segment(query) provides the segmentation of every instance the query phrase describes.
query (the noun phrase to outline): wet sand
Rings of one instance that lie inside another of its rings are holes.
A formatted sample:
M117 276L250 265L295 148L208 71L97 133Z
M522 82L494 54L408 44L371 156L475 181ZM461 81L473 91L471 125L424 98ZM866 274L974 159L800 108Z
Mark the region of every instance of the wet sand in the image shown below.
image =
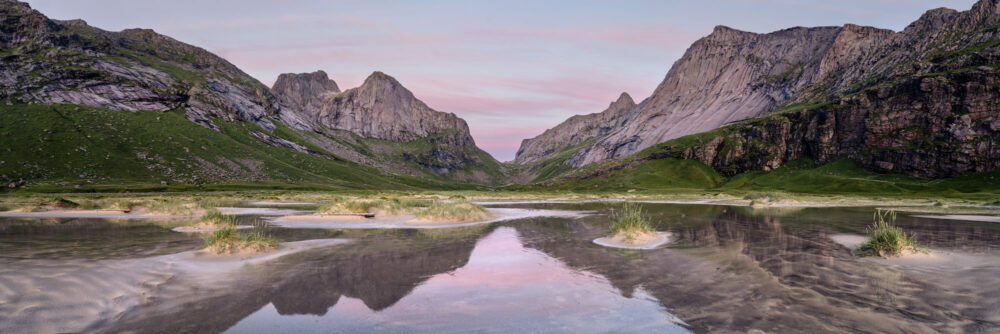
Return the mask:
M956 214L952 215L915 215L912 217L925 218L935 219L958 220L970 221L987 222L1000 222L1000 216L978 215L965 215Z
M302 206L315 205L318 203L310 202L293 202L271 201L254 201L247 204L250 205L273 206Z
M951 251L929 250L929 252L915 252L889 257L867 256L863 260L884 265L904 267L914 269L919 269L947 271L957 271L978 268L991 267L1000 269L997 265L995 257ZM853 255L855 249L867 240L866 236L847 234L837 234L829 236L833 241L849 249Z
M215 255L202 251L190 251L146 258L92 261L80 260L48 260L36 259L4 260L0 266L0 333L16 333L83 332L138 306L155 304L167 294L173 299L195 298L206 289L228 285L234 277L232 273L246 266L257 265L296 252L346 243L346 239L317 239L282 244L277 250L267 253L228 255Z
M602 246L615 248L643 250L654 249L663 245L669 242L670 233L666 232L656 232L657 236L648 242L637 244L633 244L625 242L621 238L603 237L592 240L595 243Z
M171 229L172 231L186 233L192 233L213 232L224 228L224 226L206 227L181 226ZM252 229L254 226L246 225L237 225L233 227L238 230L243 229Z
M216 209L221 213L225 215L245 215L268 216L276 216L297 215L309 213L313 211L307 210L284 209L253 207L217 207Z
M413 215L381 218L364 218L345 216L302 215L281 217L270 221L274 225L287 228L341 228L378 229L441 228L471 226L518 219L538 217L560 217L577 218L592 214L592 212L582 211L522 209L508 208L487 208L495 217L483 221L451 223L447 222L424 222L414 221Z
M199 213L188 215L176 215L154 214L139 212L126 213L121 210L54 210L52 211L28 212L12 212L10 211L0 212L0 217L25 218L95 218L118 219L153 219L176 218L184 218L197 217L202 214Z

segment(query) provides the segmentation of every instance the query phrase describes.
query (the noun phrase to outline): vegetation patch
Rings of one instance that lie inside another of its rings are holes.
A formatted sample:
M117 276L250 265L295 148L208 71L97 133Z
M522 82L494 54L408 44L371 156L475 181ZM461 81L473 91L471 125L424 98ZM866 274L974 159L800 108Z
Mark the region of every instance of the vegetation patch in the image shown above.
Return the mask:
M464 201L450 201L452 202L437 201L433 203L427 208L416 213L416 220L432 222L465 222L480 221L488 219L492 217L492 213L488 210L480 205L469 202Z
M374 199L366 198L357 198L339 199L318 209L317 214L336 214L359 213L374 213L378 215L405 215L414 213L421 203L412 200L395 197L383 197Z
M61 197L57 197L40 204L38 209L49 210L64 210L75 209L80 208L80 204L66 199Z
M607 234L612 240L619 241L629 244L641 244L650 242L658 237L641 207L638 203L632 202L625 202L620 209L612 209L611 216L613 223L609 228Z
M203 248L210 252L217 254L258 253L276 249L280 243L272 237L264 233L263 226L256 226L252 231L239 233L233 225L227 225L204 236L205 243Z
M868 229L869 238L856 249L855 253L860 256L880 256L884 257L905 255L919 252L924 253L929 251L919 246L913 241L912 236L907 235L901 228L894 226L896 215L895 211L878 209L874 214L873 218L874 222Z

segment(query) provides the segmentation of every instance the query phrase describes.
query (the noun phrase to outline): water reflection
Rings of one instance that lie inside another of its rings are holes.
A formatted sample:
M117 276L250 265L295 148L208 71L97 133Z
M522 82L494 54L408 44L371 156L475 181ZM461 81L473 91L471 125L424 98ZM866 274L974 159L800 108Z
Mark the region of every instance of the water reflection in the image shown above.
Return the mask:
M301 317L284 317L278 304L267 305L228 330L233 333L259 332L264 333L287 331L306 332L350 331L411 332L605 332L626 330L640 332L686 332L679 320L672 316L652 297L640 290L629 298L623 297L603 277L587 271L571 269L561 262L541 252L524 248L515 229L502 226L478 242L464 265L456 269L431 276L405 297L387 308L373 307L367 302L343 300L319 318ZM379 286L390 289L396 285L384 281L385 276L380 276Z
M30 272L47 275L57 263L74 263L100 274L120 267L118 281L129 282L128 275L168 277L142 303L117 314L103 314L81 330L101 332L379 332L519 331L533 332L745 332L754 329L770 332L997 332L1000 328L1000 260L994 252L1000 244L1000 228L997 224L924 219L901 215L897 223L926 245L947 252L962 252L978 261L952 266L912 266L856 258L830 238L833 234L861 234L871 218L871 208L755 209L705 205L647 204L658 229L672 232L675 242L668 247L645 252L600 247L590 241L604 233L609 222L603 214L573 219L535 218L500 224L437 230L347 230L271 229L272 234L285 241L336 237L352 239L352 243L289 255L261 265L248 266L206 284L161 265L143 273L145 266L122 266L121 257L138 264L151 254L197 248L198 237L172 232L161 226L94 220L35 222L0 222L0 260L9 274L0 271L0 281ZM608 211L613 204L542 204L523 205L531 208ZM88 293L73 297L87 304L109 303L99 291L103 285L88 285ZM21 300L0 300L7 310L19 309ZM40 257L48 268L31 265ZM0 324L12 318L0 311Z

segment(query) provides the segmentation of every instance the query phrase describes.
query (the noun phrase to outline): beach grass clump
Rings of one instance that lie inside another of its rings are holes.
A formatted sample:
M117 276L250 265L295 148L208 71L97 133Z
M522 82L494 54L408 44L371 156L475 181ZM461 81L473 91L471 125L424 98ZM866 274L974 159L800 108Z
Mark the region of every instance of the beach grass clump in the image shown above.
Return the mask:
M783 197L777 193L771 192L757 192L746 195L744 198L746 200L751 200L750 206L761 205L767 203L777 202L783 199Z
M70 209L76 209L82 207L79 203L60 197L55 197L45 201L39 205L40 208L49 209L57 209L61 210Z
M200 218L198 223L203 224L215 226L228 225L235 225L235 217L231 216L226 216L216 209L210 209L204 214Z
M492 217L492 213L482 206L477 204L466 201L436 201L426 208L426 209L416 212L415 217L419 220L425 221L446 222L468 222L485 220Z
M906 253L927 252L927 250L917 245L911 236L906 234L902 229L894 225L896 214L894 210L887 210L877 209L873 217L873 224L867 228L870 237L856 249L855 253L860 256L880 256L885 257L902 255Z
M632 243L642 240L646 240L656 235L652 225L639 204L634 202L625 202L619 210L612 209L611 216L613 222L608 231L608 236L615 239L620 239L626 242Z
M255 228L248 232L241 233L237 231L234 225L228 225L209 233L204 236L204 249L217 254L254 253L267 251L275 249L279 246L279 242L274 238L266 234L263 229L263 225L255 224Z
M332 202L318 209L316 213L323 214L362 213L371 213L391 215L404 215L413 213L420 204L415 201L393 197L385 197L381 198L350 198Z

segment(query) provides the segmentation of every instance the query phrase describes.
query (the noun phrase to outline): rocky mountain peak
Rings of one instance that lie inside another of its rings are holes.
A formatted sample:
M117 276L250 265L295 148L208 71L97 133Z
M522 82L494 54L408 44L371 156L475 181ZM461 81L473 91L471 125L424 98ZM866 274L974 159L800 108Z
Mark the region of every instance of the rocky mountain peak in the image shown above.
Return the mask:
M601 112L583 115L572 116L564 122L534 138L523 140L515 158L514 163L525 164L537 161L565 147L577 145L589 140L606 135L611 131L620 127L627 117L637 106L629 94L623 91L617 99L609 104L608 108Z
M609 105L609 109L614 107L617 106L633 106L636 104L635 103L630 95L626 92L622 92L617 100L613 102Z
M413 94L398 81L394 78L380 71L375 71L365 79L361 86L354 89L358 90L359 96L376 97L376 96L387 97L393 97L393 100L383 100L383 102L394 103L407 103L416 99Z
M927 11L918 19L906 27L903 31L910 33L918 33L920 32L936 30L940 28L952 19L956 15L960 13L953 9L941 7Z
M328 97L341 92L335 81L330 79L325 71L319 70L311 73L286 73L280 74L271 88L271 92L277 96L283 104L305 115L314 115L319 113Z

